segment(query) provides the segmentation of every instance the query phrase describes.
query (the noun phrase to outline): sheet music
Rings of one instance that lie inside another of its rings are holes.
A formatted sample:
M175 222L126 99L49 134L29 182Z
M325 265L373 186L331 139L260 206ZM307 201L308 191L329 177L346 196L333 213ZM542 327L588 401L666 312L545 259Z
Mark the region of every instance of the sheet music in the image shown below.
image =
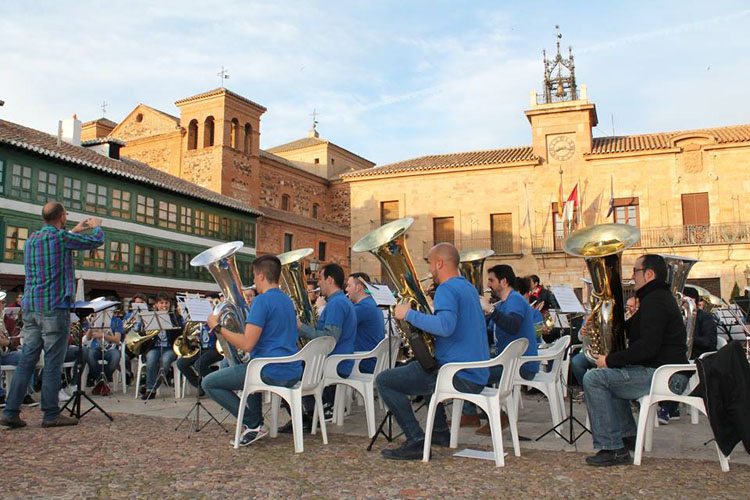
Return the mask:
M131 310L144 312L148 310L147 304L143 302L138 303L132 302L131 301L130 307L131 305Z
M367 283L366 287L370 294L373 298L378 306L389 306L396 305L396 300L392 292L387 285L381 285L371 284Z
M176 328L172 323L168 311L146 311L140 313L141 320L144 326L143 330L167 330Z
M212 314L213 310L213 304L209 299L191 298L187 298L184 303L188 318L192 321L198 321L203 322L207 321L208 316Z
M585 311L571 287L555 285L550 288L552 288L552 292L560 308L559 311L566 313L585 313Z
M560 328L565 329L570 327L569 323L566 315L565 314L555 310L549 310L548 312L553 319L555 328Z
M114 316L115 311L111 310L105 310L107 311L102 311L96 314L92 323L91 324L91 328L111 328L111 322Z
M115 301L111 301L107 300L102 297L99 297L88 302L84 301L76 301L73 307L75 309L90 309L94 312L98 312L107 309L116 305L121 302Z

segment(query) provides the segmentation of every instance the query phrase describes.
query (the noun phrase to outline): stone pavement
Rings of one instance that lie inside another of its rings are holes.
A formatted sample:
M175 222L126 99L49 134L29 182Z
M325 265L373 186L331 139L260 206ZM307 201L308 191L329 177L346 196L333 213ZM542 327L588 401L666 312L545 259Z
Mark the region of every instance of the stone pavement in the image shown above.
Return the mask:
M343 426L329 425L329 445L323 445L320 436L305 435L305 453L295 455L290 435L264 439L244 449L234 450L229 443L235 423L231 417L225 421L226 432L213 423L200 432L190 434L186 425L175 431L180 418L186 414L195 398L174 401L170 391L163 391L159 398L146 404L129 394L94 398L116 417L112 424L96 412L86 415L78 427L41 430L39 409L25 409L22 416L30 425L20 430L0 430L5 463L3 498L173 498L270 498L289 497L312 498L698 498L748 498L747 487L750 482L750 457L739 447L732 456L729 473L721 473L713 445L702 446L711 433L704 417L699 425L691 425L688 417L655 430L654 451L645 457L642 465L600 469L585 466L584 459L591 451L591 438L584 435L574 447L551 435L538 442L522 441L521 457L514 457L507 430L505 444L510 453L503 468L496 468L493 462L453 457L450 449L434 447L431 463L395 462L381 459L378 451L390 445L381 436L372 452L365 451L368 442L362 407L356 407ZM551 418L546 400L525 395L519 428L521 436L536 437L549 427ZM489 437L475 436L472 428L462 429L458 448L491 449ZM222 419L227 415L209 400L206 406ZM574 405L575 414L585 422L584 406Z

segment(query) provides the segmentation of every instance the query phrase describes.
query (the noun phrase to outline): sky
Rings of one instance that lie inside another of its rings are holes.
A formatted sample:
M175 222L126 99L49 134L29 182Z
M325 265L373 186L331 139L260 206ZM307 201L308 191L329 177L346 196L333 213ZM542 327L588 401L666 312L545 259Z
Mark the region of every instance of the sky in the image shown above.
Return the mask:
M222 86L267 107L261 122L261 148L268 148L306 136L316 109L321 137L381 165L423 155L530 145L530 128L523 111L529 108L529 91L542 91L542 49L555 53L555 24L560 26L563 47L572 46L578 84L587 84L589 100L596 103L599 121L595 136L647 133L750 123L750 35L750 4L742 1L560 2L480 1L253 1L64 2L37 1L0 3L0 101L0 118L55 134L58 120L77 114L84 122L102 117L102 101L106 101L106 117L119 123L139 102L178 116L174 101ZM217 76L222 67L228 70L229 80Z

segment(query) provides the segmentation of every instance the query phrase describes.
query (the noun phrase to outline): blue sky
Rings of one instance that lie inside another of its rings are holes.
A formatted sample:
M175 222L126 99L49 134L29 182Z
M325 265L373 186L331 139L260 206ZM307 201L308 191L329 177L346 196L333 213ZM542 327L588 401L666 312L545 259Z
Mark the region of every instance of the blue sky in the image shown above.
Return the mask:
M220 86L217 73L223 64L230 71L226 87L268 107L261 123L261 148L268 148L306 135L314 107L319 113L320 136L380 164L421 155L525 145L531 142L529 125L522 112L529 107L529 91L542 89L541 49L554 52L554 25L561 25L563 46L573 45L578 83L588 85L589 99L596 103L600 122L594 135L612 135L612 120L617 135L750 123L747 88L750 81L750 5L746 2L615 2L377 1L190 2L3 2L0 6L0 99L5 101L0 118L55 133L57 120L75 113L85 121L100 117L102 100L108 101L107 117L118 122L140 102L177 115L173 101Z

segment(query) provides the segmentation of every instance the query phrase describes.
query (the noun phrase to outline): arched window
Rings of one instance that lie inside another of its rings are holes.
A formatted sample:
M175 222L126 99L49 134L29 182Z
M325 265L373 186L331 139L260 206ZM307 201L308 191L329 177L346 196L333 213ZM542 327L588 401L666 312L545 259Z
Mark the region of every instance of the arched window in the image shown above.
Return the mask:
M282 194L281 205L281 209L287 211L285 210L289 210L289 205L290 199L289 195L285 194L283 196Z
M205 119L204 125L204 140L203 147L209 147L214 146L214 131L215 127L214 122L214 117L210 116Z
M230 146L233 149L238 149L240 142L240 129L239 122L235 117L231 122Z
M188 150L193 150L197 149L198 137L198 121L194 119L190 121L188 128Z
M312 205L312 218L313 218L317 219L319 215L319 205L316 203Z
M251 154L252 150L252 128L250 124L246 123L244 127L244 138L243 151L248 154Z

